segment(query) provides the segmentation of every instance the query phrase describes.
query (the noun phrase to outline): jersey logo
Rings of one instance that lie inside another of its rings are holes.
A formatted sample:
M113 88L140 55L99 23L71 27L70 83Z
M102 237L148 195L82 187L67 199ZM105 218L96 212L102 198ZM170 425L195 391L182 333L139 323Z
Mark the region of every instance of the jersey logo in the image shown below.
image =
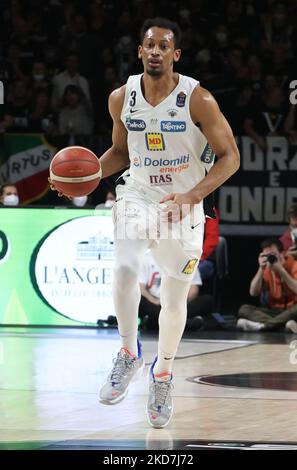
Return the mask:
M165 144L164 139L162 133L147 133L145 134L146 138L146 145L148 150L153 151L161 151L165 150Z
M212 163L214 159L215 155L212 149L208 143L207 143L200 157L200 159L203 163L208 164Z
M167 112L170 117L174 117L178 114L178 110L172 109L168 109Z
M130 113L132 114L138 111L138 109L131 109L130 107Z
M161 130L164 132L185 132L186 130L186 122L184 121L161 121Z
M186 98L186 94L182 91L177 95L176 104L176 106L180 107L184 107L185 105Z
M191 259L185 266L182 272L186 274L193 274L194 271L197 263L198 261L198 259Z
M128 130L133 131L143 131L146 127L146 125L144 121L140 119L132 119L129 117L127 117L126 120L126 126Z

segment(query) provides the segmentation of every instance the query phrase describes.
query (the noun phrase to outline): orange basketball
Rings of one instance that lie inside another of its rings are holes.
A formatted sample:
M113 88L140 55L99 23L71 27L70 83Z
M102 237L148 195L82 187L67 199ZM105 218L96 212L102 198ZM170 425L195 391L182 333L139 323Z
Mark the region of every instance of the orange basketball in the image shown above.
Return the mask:
M99 183L102 175L102 169L98 158L93 152L86 148L78 146L69 146L59 151L52 160L50 166L50 178L56 190L68 196L75 197L88 195L95 190Z

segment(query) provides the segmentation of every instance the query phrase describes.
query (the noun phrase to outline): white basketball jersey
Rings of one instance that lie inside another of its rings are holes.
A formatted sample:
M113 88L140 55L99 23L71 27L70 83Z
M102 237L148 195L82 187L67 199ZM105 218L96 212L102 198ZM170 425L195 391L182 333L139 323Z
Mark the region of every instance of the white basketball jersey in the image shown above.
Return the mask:
M127 82L125 96L121 118L128 132L128 145L130 161L131 162L129 172L131 178L144 187L154 189L163 194L189 191L201 181L214 162L214 155L205 137L198 127L193 123L190 113L190 98L194 89L199 86L199 82L189 77L179 74L179 81L175 89L160 103L156 106L150 105L144 98L141 87L141 73L140 75L130 76Z

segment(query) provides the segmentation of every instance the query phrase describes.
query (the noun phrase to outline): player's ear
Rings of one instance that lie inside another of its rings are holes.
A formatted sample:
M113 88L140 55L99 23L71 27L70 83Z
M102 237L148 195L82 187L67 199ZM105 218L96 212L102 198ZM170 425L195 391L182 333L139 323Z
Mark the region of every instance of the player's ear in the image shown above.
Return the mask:
M174 62L178 62L180 59L181 53L181 49L175 49L174 52L174 58L173 56Z
M141 59L142 57L142 47L140 44L138 47L138 58Z

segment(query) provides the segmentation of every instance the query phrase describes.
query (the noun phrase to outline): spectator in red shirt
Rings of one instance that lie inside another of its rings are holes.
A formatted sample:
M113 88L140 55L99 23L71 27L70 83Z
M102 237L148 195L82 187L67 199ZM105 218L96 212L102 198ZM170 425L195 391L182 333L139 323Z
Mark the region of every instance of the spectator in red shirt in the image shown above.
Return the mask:
M214 211L216 215L215 219L207 217L206 216L203 249L203 250L200 262L199 263L199 270L203 281L213 277L215 273L215 268L214 251L218 243L219 239L219 223L218 212L214 207Z
M296 258L297 256L297 204L293 204L290 208L288 212L288 219L289 227L283 234L280 238L280 240L282 243L285 251Z

